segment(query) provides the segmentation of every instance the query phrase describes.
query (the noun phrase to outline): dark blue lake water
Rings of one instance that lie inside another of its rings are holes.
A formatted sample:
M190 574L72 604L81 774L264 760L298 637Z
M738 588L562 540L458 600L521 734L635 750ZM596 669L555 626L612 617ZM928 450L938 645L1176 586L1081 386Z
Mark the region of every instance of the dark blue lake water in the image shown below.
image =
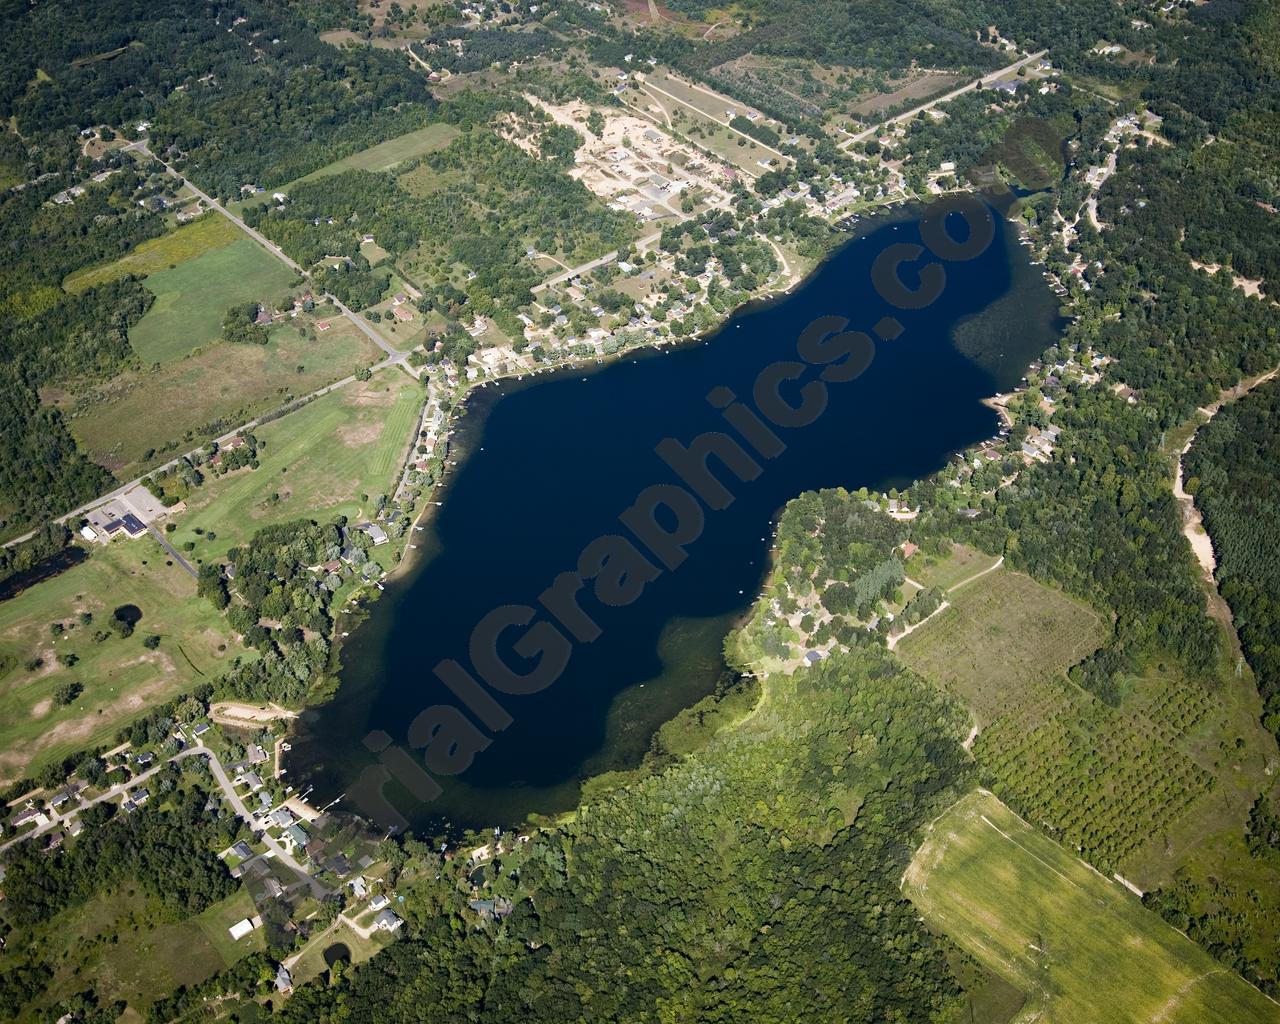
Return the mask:
M654 448L667 437L686 444L704 431L728 429L706 395L724 385L749 402L757 375L773 362L796 359L797 336L817 316L847 316L851 328L869 331L889 313L904 326L900 338L879 344L870 368L854 382L827 384L829 406L810 427L776 431L787 447L749 484L720 469L736 498L726 510L706 512L706 529L678 570L664 573L629 607L608 608L586 595L582 605L603 630L597 641L577 644L558 682L529 697L493 694L513 719L461 775L436 777L445 792L427 803L397 802L414 827L516 825L530 814L572 808L583 777L638 763L658 725L711 690L721 669L720 646L728 628L748 607L765 573L772 522L787 500L810 488L900 486L938 470L951 453L996 432L997 417L980 399L1017 384L1026 368L1058 335L1057 302L998 213L995 240L977 259L947 264L942 296L921 311L894 309L878 296L870 278L873 261L888 245L921 240L915 215L888 217L832 255L802 287L777 301L744 309L704 343L485 389L474 398L457 437L458 460L431 529L415 536L428 553L381 597L345 647L342 685L335 700L303 716L288 762L291 780L312 783L321 801L343 793L374 758L362 743L370 729L383 729L405 750L407 725L427 706L461 702L431 674L444 657L469 666L469 637L480 618L503 604L536 605L539 596L597 536L622 532L617 518L649 484L680 482ZM900 275L914 286L912 263Z

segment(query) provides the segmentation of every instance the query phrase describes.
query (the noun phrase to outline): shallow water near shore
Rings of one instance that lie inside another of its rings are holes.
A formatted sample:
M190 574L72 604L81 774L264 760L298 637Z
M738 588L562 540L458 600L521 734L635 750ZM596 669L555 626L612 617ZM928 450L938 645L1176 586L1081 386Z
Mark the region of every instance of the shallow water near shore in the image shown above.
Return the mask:
M795 292L742 310L702 344L638 353L597 369L571 369L485 388L473 398L454 438L458 461L429 529L416 534L419 562L392 582L344 647L342 683L335 698L301 718L287 766L294 785L312 784L320 804L342 794L373 759L362 742L371 729L382 729L403 746L410 721L433 704L463 705L430 671L445 657L469 666L469 637L484 615L503 605L531 605L594 539L626 532L617 518L651 484L681 483L654 449L666 437L687 444L705 431L732 431L705 396L721 386L749 404L759 372L776 361L796 359L796 337L817 316L840 316L867 333L888 314L905 328L895 341L879 341L871 367L854 382L829 384L827 409L810 427L777 431L787 448L745 484L713 460L712 465L735 496L728 508L706 513L706 526L683 565L648 584L639 600L622 609L602 606L584 591L583 606L602 629L598 640L574 645L569 665L551 687L530 696L495 695L513 720L461 775L437 777L445 792L427 804L396 801L413 828L508 826L575 806L582 778L638 764L659 725L712 690L723 669L720 652L724 634L755 598L766 570L773 522L787 500L816 487L899 487L938 470L952 453L996 432L998 417L980 399L1016 386L1029 362L1055 341L1060 331L1057 301L1003 219L993 243L975 260L948 263L942 296L922 311L894 309L878 296L870 278L873 259L890 244L921 241L916 214L899 214L873 221L868 232L835 252ZM914 287L910 263L900 273ZM362 812L347 799L338 808Z

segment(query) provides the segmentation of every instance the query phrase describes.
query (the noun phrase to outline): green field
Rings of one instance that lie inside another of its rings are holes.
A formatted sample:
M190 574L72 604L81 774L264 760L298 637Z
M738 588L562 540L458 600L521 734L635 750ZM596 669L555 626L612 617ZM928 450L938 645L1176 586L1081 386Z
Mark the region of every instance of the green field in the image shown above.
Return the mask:
M142 372L128 371L101 385L90 395L64 396L64 414L79 445L92 458L126 480L159 460L148 452L175 454L189 450L203 441L376 362L382 353L353 324L327 310L316 310L317 320L332 325L309 339L310 320L288 321L272 328L267 346L221 342L198 353Z
M422 388L397 369L384 370L367 382L350 384L254 431L261 443L259 469L243 470L209 482L193 494L172 538L176 545L188 540L197 542L196 556L207 559L221 556L229 546L245 542L257 530L268 524L304 517L369 514L370 508L362 506L361 495L391 494L422 407ZM194 532L196 528L215 531L214 542Z
M1098 648L1107 631L1100 615L1086 605L1017 573L1001 569L974 580L947 596L952 606L900 642L898 653L914 670L954 692L974 713L982 726L1008 711L1011 699L1026 682L1056 676ZM912 559L909 575L925 585L952 586L995 562L984 554L961 566L949 561L927 571Z
M184 357L197 348L208 346L220 339L222 321L229 307L250 301L269 302L282 298L296 279L296 273L253 241L245 237L147 277L143 283L157 298L148 313L129 331L130 343L144 363L165 362Z
M383 142L320 168L284 187L282 191L287 192L294 185L353 170L386 171L406 161L443 148L459 135L459 128L443 123L434 123L409 133Z
M196 599L194 580L177 566L169 566L159 546L150 536L131 541L120 539L103 548L94 545L93 555L85 562L0 604L0 780L14 780L50 761L111 740L119 728L180 691L217 676L236 653L244 653L223 620L206 601ZM107 629L115 608L129 603L137 606L143 615L132 637L93 640L94 633ZM56 706L51 693L60 682L80 681L85 691L68 707ZM158 650L147 650L141 641L151 633L163 637ZM63 622L66 631L55 639L49 626ZM60 661L71 653L80 660L70 669ZM81 611L91 613L93 622L85 626L78 617ZM35 658L42 664L27 669Z
M938 818L904 876L904 890L932 928L947 935L979 961L1028 994L1028 1004L1019 1019L1047 1024L1095 1022L1110 1024L1240 1024L1280 1020L1280 1008L1140 904L1136 897L1103 877L1022 820L990 794L975 791Z
M914 556L907 565L907 575L926 588L936 586L947 589L993 566L998 558L962 544L954 544L945 556L928 556L922 552Z
M110 263L75 271L63 281L65 291L76 293L130 274L140 276L154 275L245 238L242 232L226 218L214 213L209 213L160 237L144 241L124 256Z
M256 913L248 892L244 888L191 919L175 923L153 924L153 906L140 893L118 892L103 895L60 915L43 928L42 947L62 956L48 995L57 1000L91 987L103 1003L123 998L134 1011L172 993L179 985L192 986L266 945L261 928L236 942L226 930L237 921Z

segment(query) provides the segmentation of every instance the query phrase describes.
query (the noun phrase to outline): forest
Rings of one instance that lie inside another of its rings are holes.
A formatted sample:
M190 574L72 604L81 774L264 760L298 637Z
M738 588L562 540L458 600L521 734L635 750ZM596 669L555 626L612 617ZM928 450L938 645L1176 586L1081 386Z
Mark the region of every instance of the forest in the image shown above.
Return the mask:
M98 124L123 125L148 120L153 151L178 153L191 176L214 195L236 197L242 184L280 185L354 151L425 124L435 106L424 79L387 51L371 48L340 51L326 44L285 4L245 0L198 8L177 0L140 5L121 0L87 4L64 1L34 6L8 0L3 13L6 30L0 42L0 116L14 118L23 135Z
M1223 408L1199 433L1185 459L1186 489L1193 495L1211 537L1218 564L1216 576L1220 592L1231 608L1233 619L1265 703L1266 725L1280 736L1280 566L1275 553L1280 549L1280 388L1274 380L1260 386L1255 392Z
M464 905L449 872L440 883L424 844L408 843L426 862L405 890L412 935L328 989L312 985L296 992L281 1011L288 1022L326 1019L338 1009L350 1021L417 1021L423 1005L457 1021L479 1012L492 1021L795 1021L797 1005L823 1020L938 1020L959 994L935 939L897 888L918 830L968 782L970 768L959 742L964 727L957 709L885 656L869 650L769 684L769 693L748 723L713 738L705 749L655 775L589 803L565 829L539 833L490 872L489 896L512 900L513 912L500 921L463 926Z

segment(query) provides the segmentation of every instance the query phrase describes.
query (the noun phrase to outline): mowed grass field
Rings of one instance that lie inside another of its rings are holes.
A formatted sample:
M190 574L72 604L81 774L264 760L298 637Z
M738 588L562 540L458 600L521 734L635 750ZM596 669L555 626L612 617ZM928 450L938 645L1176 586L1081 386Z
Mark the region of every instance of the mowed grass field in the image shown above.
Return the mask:
M292 186L352 170L387 171L406 161L446 147L460 133L458 128L444 123L433 123L422 128L383 142L322 167L285 186L281 191L287 192Z
M350 384L256 430L254 435L266 446L259 449L260 467L255 470L241 470L220 479L213 479L192 495L171 539L178 546L189 540L196 542L195 557L207 560L222 556L229 547L245 542L262 526L304 517L319 518L342 514L352 518L371 511L360 498L392 493L421 412L423 397L421 386L395 368L383 370L368 381ZM216 539L209 542L206 531L214 531Z
M946 590L996 564L998 558L962 544L954 544L945 556L929 556L919 553L909 560L906 569L907 575L926 588L936 586Z
M154 924L154 908L142 894L127 889L100 895L87 903L57 916L42 929L41 946L56 955L57 970L46 997L50 1004L91 987L102 1003L123 998L134 1011L144 1011L151 1002L173 992L177 987L197 984L252 952L265 949L264 931L259 928L237 942L226 930L237 921L257 913L247 890L243 888L195 917L180 922ZM118 934L118 943L109 939Z
M65 291L75 293L131 274L141 276L153 275L245 238L244 234L224 216L210 212L198 219L157 238L143 242L122 257L112 262L75 271L63 281Z
M155 303L129 333L130 343L144 363L162 363L184 357L197 348L208 346L220 339L223 319L230 306L251 301L270 302L284 295L296 279L296 273L249 238L243 237L228 244L205 252L170 269L163 269L147 277L143 283L156 297Z
M1142 906L1137 897L1098 874L1058 844L1040 834L989 793L975 792L962 799L934 823L904 876L903 889L933 929L945 934L986 966L1028 994L1028 1004L1019 1019L1054 1024L1155 1024L1247 1024L1280 1020L1280 1007Z
M155 704L221 673L235 654L245 654L222 618L207 601L195 598L195 581L179 567L169 565L161 547L149 536L130 541L122 539L104 547L94 546L90 559L0 604L0 781L12 781L53 760L112 740L116 731ZM135 604L143 615L132 636L122 640L109 630L109 623L117 606ZM57 706L52 695L61 682L79 682L85 689L68 707ZM157 650L144 648L143 639L152 633L163 637ZM56 637L50 630L53 622L63 623L65 631ZM92 614L91 624L80 623L80 612ZM69 654L79 659L72 667L64 664ZM105 640L93 640L99 630L110 634Z
M76 395L65 396L64 414L79 445L92 458L126 480L161 459L147 456L152 451L174 454L188 450L230 428L349 375L381 358L381 351L351 323L326 308L315 311L317 321L330 323L330 328L309 339L305 332L311 321L289 321L271 328L267 346L221 342L194 355L139 372L127 372L98 387L92 401L75 402Z
M1015 572L1002 568L969 582L947 595L951 606L900 642L896 651L911 668L956 694L976 715L981 726L987 724L1009 707L1011 696L1020 692L1027 682L1059 675L1099 647L1108 631L1101 615L1083 603ZM972 557L972 552L963 566L945 563L916 575L920 567L912 559L908 574L926 585L948 586L972 576L995 561L988 556Z

